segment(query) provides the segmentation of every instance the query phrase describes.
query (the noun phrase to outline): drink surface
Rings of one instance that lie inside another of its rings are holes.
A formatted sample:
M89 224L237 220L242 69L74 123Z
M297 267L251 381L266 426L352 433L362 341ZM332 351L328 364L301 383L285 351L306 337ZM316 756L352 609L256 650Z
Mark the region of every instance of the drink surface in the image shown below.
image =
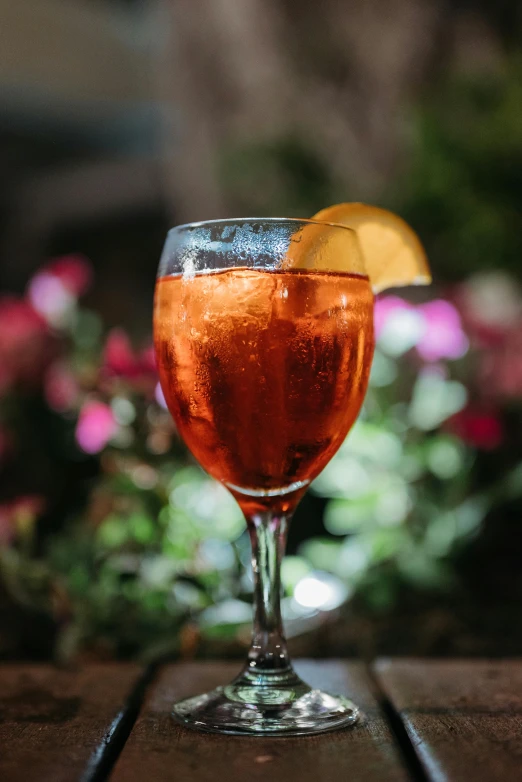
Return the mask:
M235 268L186 278L175 276L159 278L156 289L154 317L155 346L162 388L179 432L198 461L209 473L229 486L251 490L276 490L313 479L338 449L359 412L366 390L373 351L373 297L367 277L342 273L303 271L275 272L244 268Z

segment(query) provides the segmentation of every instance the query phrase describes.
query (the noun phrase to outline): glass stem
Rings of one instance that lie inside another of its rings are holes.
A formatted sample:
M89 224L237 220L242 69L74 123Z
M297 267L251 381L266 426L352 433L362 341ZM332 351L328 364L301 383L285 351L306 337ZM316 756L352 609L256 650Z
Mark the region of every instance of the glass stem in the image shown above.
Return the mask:
M281 595L281 561L284 554L290 515L278 515L268 512L261 512L253 515L248 519L248 526L252 548L252 561L254 584L254 613L252 643L248 656L248 671L259 673L292 671L282 626L280 599Z

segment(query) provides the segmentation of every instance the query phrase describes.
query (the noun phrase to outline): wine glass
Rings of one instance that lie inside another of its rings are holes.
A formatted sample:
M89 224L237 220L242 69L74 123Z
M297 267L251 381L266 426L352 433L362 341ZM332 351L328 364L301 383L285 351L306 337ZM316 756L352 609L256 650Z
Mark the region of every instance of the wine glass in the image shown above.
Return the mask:
M291 735L321 732L355 723L358 709L349 699L308 687L292 669L282 626L280 606L280 566L291 516L308 486L336 452L357 416L366 391L373 352L373 296L354 230L340 225L282 218L209 221L178 226L169 232L158 270L154 311L154 339L161 386L170 411L187 446L205 470L229 489L244 512L251 541L254 584L254 616L252 642L244 670L232 683L174 705L173 715L187 726L221 733Z

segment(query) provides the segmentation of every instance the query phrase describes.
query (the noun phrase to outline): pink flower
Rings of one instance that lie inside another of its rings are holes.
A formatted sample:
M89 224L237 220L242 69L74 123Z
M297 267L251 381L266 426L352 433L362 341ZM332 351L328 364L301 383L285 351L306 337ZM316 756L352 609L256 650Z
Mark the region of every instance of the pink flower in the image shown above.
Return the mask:
M22 528L32 524L41 513L44 507L44 501L42 497L36 496L22 496L8 502L0 504L0 545L7 545L14 540L18 532Z
M374 319L377 343L382 350L392 356L399 356L407 352L417 345L425 330L425 324L423 318L414 305L396 296L387 296L376 300Z
M397 296L384 296L375 301L374 319L376 338L385 351L393 355L399 355L414 347L424 361L435 362L441 359L454 359L462 357L467 351L469 344L467 337L462 328L460 316L457 310L450 302L443 300L436 300L420 305L414 305Z
M56 343L49 330L45 321L28 302L14 296L5 296L0 298L0 393L19 382L33 384L40 380L43 372L56 351Z
M459 413L452 417L448 423L449 428L463 440L473 446L481 450L495 450L500 446L503 440L503 428L501 420L495 412L486 408L469 406Z
M374 322L375 336L378 339L392 316L398 312L411 311L415 309L413 305L398 296L391 295L389 296L376 297L374 308Z
M64 412L71 409L74 405L78 397L79 391L78 384L74 375L68 366L62 362L55 362L49 368L46 373L44 381L44 391L46 400L49 406L54 410L58 412Z
M88 259L81 255L69 255L57 259L48 264L42 271L46 272L60 281L65 289L77 299L86 293L92 283L93 273L92 267Z
M454 294L469 334L475 347L480 349L479 357L480 363L478 382L484 397L522 398L522 291L516 281L504 273L492 271L478 274L456 288Z
M63 327L74 308L77 300L89 287L92 276L92 272L89 262L81 256L67 256L56 260L43 267L30 281L27 290L28 297L35 310L41 314L48 322L57 327Z
M140 352L135 352L127 335L122 329L116 328L109 333L104 350L104 375L121 378L152 390L157 380L157 374L154 350L151 345Z
M33 307L48 323L56 327L62 327L74 308L75 300L71 293L67 290L59 279L46 272L40 272L31 279L27 289L27 296Z
M109 334L107 338L104 353L104 368L108 374L130 378L135 377L140 371L139 363L135 355L128 335L120 328L114 328Z
M117 431L117 424L113 413L110 407L104 403L96 400L91 400L84 405L80 413L75 432L76 440L82 450L87 453L92 454L100 452L107 444Z
M416 346L417 351L423 360L431 362L443 359L456 359L461 357L468 351L469 341L462 328L460 316L456 308L446 300L434 300L418 307L417 311L423 315L426 326L424 333Z

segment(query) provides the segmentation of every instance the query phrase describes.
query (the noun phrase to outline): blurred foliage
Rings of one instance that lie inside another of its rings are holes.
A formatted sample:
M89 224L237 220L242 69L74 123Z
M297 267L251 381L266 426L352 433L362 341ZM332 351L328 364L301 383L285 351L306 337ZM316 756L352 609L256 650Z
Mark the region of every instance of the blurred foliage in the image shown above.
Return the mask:
M399 170L390 184L376 197L386 206L400 213L421 235L438 278L446 281L459 280L480 269L503 268L521 277L522 235L519 229L522 210L522 136L520 132L520 107L522 103L522 57L514 54L494 70L467 76L447 74L425 92L419 103L411 108ZM224 149L219 165L220 183L245 214L311 216L326 204L357 199L357 181L342 186L314 147L298 135L265 142L251 142Z
M522 250L520 216L522 212L522 136L520 132L520 108L522 104L522 58L518 55L505 62L498 70L471 77L447 77L425 97L414 111L411 144L403 178L387 197L406 219L413 224L427 245L433 266L443 280L460 279L473 271L502 267L520 277Z
M50 655L65 661L76 655L156 657L167 654L192 654L198 649L239 649L247 642L252 585L249 570L249 544L240 510L226 490L195 465L177 436L158 385L150 344L136 351L121 328L105 334L96 314L82 309L78 302L89 281L90 267L84 259L65 258L46 266L30 281L24 298L0 298L0 325L4 334L0 399L0 459L2 470L0 509L0 653ZM457 595L461 578L456 559L478 534L486 514L508 498L516 502L522 492L521 468L515 453L503 452L503 472L483 478L479 469L484 457L501 449L506 439L504 416L522 397L522 372L508 349L522 322L522 297L510 281L491 277L474 279L455 293L456 304L440 299L415 305L395 296L383 296L376 304L377 347L364 411L344 445L316 481L299 511L300 542L283 564L283 611L289 636L301 636L320 627L350 599L369 615L389 615L402 603L405 592ZM310 536L314 507L322 507L322 515ZM27 639L27 627L35 625L41 637ZM489 372L495 382L481 383Z
M507 550L516 538L521 496L522 296L513 277L519 276L522 240L518 227L522 209L521 62L514 58L498 73L477 80L446 78L415 108L404 174L382 199L408 219L425 240L437 279L466 281L446 291L446 299L414 304L395 296L382 297L376 308L377 348L365 407L350 436L304 498L291 533L291 553L283 562L283 611L289 636L301 637L339 616L340 605L358 613L358 628L366 654L376 649L367 626L379 616L387 621L388 647L395 651L393 621L411 601L444 607L446 619L429 614L430 639L442 623L452 634L466 634L455 618L459 610L484 622L485 608L469 601L469 584L482 582L496 622L512 597L516 601L522 593L505 552L495 562L496 576L483 567L492 551L490 525L506 514L515 521L505 534ZM251 588L248 539L240 512L231 497L196 466L177 436L158 386L150 341L137 350L120 328L106 333L98 315L79 304L92 276L85 258L56 260L36 274L23 297L0 298L0 656L38 655L69 659L75 655L156 657L165 654L193 654L202 649L238 650L248 642ZM223 151L220 175L248 212L306 214L344 197L315 152L297 137ZM471 271L498 266L508 268L513 276L491 273L467 277ZM461 564L468 556L477 572L470 582ZM436 648L435 640L418 647L424 654ZM511 612L498 632L514 626ZM480 538L488 550L478 559Z

